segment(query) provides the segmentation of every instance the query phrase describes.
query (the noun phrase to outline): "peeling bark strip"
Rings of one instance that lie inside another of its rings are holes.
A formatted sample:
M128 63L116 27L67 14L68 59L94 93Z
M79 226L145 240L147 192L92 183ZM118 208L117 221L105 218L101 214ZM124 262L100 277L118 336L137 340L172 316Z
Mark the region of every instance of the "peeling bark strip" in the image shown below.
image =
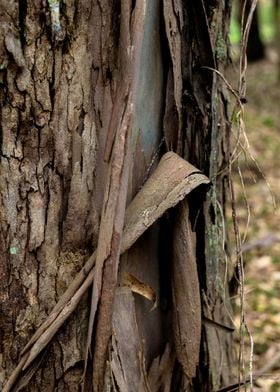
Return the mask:
M176 208L174 219L173 246L172 281L173 313L173 328L175 347L178 360L182 366L185 373L190 381L195 375L199 359L201 333L201 304L196 257L196 238L195 234L192 230L189 215L188 203L185 198Z
M167 343L165 347L164 351L162 355L155 358L152 363L149 370L148 375L148 381L151 391L162 391L166 392L171 390L172 377L175 359L175 354L170 347L170 344Z
M103 209L101 219L96 260L96 269L93 289L86 350L85 373L87 378L87 369L89 365L88 356L91 351L91 345L93 330L95 325L94 341L92 387L94 392L98 392L103 390L107 350L112 328L112 318L115 288L117 284L119 260L124 219L131 154L130 148L132 119L134 114L136 98L136 88L138 80L140 56L143 34L143 29L146 12L146 2L138 0L132 13L130 1L122 0L121 4L122 14L122 27L120 41L121 54L125 67L124 71L128 72L120 82L126 85L128 92L124 91L124 96L116 97L117 100L121 100L119 105L124 107L124 113L120 123L117 127L107 181L107 185L103 203ZM107 158L111 147L104 152ZM84 379L84 391L88 380ZM116 115L114 109L112 115ZM129 33L129 40L126 33ZM109 146L113 142L109 141ZM120 115L119 110L116 114Z
M96 271L93 289L91 310L88 333L87 352L91 351L91 344L94 322L97 314L97 323L94 348L94 366L93 391L101 391L103 384L107 347L111 333L111 322L113 306L114 293L117 282L118 264L120 253L121 238L122 234L126 199L129 161L129 134L131 125L132 107L129 99L127 111L124 116L120 131L116 134L116 148L113 152L107 192L104 199L104 204L97 250L96 265ZM87 358L84 366L88 365Z
M174 153L170 152L164 155L155 171L150 177L128 207L125 214L125 220L121 248L121 253L126 252L149 227L154 223L169 209L175 206L197 187L210 184L208 178L201 173L194 167ZM77 306L83 294L90 287L94 274L93 269L96 259L96 251L93 254L62 296L53 310L48 317L36 332L25 347L22 353L23 357L20 363L4 388L3 392L9 392L19 376L22 369L27 368L41 351L45 348L61 326L73 312Z
M141 355L143 358L143 344L141 344L136 317L135 309L134 298L131 292L128 288L118 288L116 294L113 318L113 341L112 360L110 361L110 365L118 386L119 390L123 392L128 391L132 391L151 392L147 387L146 372L143 365L143 360L141 360Z
M173 140L176 132L177 132L177 139L176 151L180 156L182 153L182 145L183 141L182 134L182 91L183 87L182 74L182 57L181 59L182 42L183 14L181 0L165 0L163 3L165 29L168 41L172 65L173 79L172 77L173 85L173 91L178 120L177 129L171 133Z

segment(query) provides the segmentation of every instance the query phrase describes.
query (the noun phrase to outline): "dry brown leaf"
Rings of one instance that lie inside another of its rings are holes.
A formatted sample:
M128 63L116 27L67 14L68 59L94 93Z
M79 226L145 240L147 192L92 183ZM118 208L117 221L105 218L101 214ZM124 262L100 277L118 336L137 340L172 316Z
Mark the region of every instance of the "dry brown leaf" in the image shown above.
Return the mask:
M129 273L125 273L123 278L122 285L129 288L132 292L136 293L144 297L153 302L153 310L156 305L156 294L152 287L136 278L135 276Z

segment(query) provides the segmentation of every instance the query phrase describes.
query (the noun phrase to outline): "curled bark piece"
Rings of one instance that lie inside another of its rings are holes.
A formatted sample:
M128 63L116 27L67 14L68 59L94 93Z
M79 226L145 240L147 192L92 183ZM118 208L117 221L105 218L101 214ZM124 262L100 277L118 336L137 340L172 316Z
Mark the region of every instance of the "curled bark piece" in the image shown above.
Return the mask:
M144 186L135 197L126 210L124 231L123 235L124 239L122 249L123 252L130 248L137 239L158 219L169 209L173 207L194 189L203 184L209 184L210 180L193 166L173 152L169 152L164 155L155 171L147 181Z

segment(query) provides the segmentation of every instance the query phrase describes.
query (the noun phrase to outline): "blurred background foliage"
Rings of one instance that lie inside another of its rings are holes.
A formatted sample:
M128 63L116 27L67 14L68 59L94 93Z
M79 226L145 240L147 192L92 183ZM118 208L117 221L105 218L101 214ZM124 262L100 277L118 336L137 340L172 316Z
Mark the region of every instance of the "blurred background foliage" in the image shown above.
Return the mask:
M238 221L242 237L246 234L244 244L245 284L245 304L246 320L254 339L254 373L263 369L263 376L257 382L254 391L273 392L280 391L280 215L279 211L280 193L280 60L280 39L279 35L280 25L279 0L258 0L258 26L260 38L264 50L258 61L248 62L247 77L247 90L244 116L247 136L250 144L250 151L241 155L235 163L233 172L236 194ZM241 2L235 0L231 21L230 38L232 49L233 64L227 77L231 82L234 89L238 90L238 54L240 38L240 17L238 12ZM246 363L249 364L250 342L246 337ZM247 203L250 209L250 223L247 231L248 208ZM238 173L239 168L242 174L244 187ZM227 225L232 225L229 212ZM257 166L251 158L250 154L257 160ZM234 300L238 311L239 300ZM237 310L236 324L239 322ZM278 11L275 7L278 2Z
M273 43L275 36L274 10L275 9L273 0L258 0L259 15L259 19L260 29L261 38L265 44L269 44ZM233 45L238 45L240 41L240 26L238 22L237 11L238 4L236 0L234 3L230 29L230 40Z

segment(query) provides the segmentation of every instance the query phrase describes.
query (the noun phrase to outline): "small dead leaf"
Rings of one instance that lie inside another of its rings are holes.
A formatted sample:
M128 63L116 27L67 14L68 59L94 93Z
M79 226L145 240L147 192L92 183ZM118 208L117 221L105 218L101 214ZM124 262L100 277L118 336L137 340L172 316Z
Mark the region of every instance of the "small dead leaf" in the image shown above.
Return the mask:
M123 278L123 286L128 287L131 291L140 295L153 302L153 308L150 310L155 310L153 309L157 306L156 299L156 294L152 287L136 278L135 276L129 273L125 273L124 277Z

